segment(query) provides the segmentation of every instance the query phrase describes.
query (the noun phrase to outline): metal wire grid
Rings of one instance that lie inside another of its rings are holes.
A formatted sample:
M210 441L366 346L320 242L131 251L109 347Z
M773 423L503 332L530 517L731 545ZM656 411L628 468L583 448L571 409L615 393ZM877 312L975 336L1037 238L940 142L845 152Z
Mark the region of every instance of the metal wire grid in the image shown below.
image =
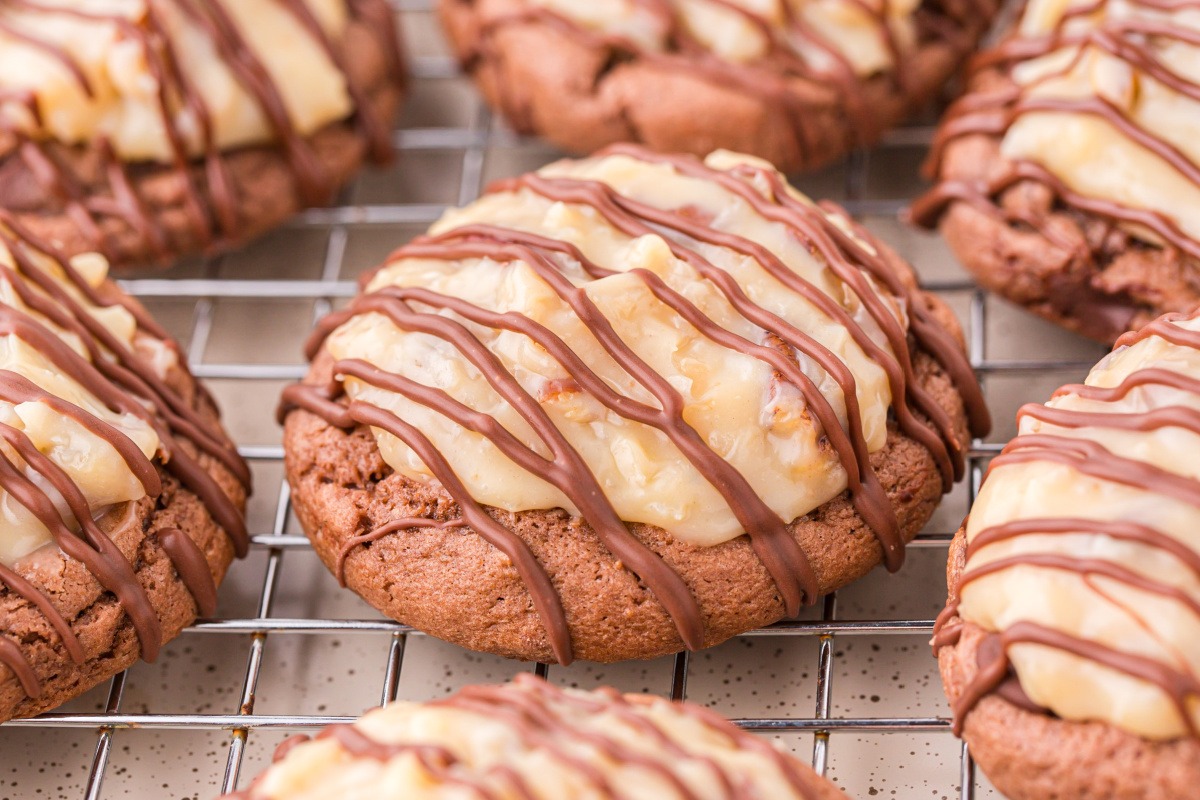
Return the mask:
M267 553L254 614L246 617L201 620L187 634L252 637L236 714L172 714L122 712L125 673L111 680L106 706L101 713L47 713L35 719L9 722L6 727L48 727L97 728L97 740L83 795L89 800L100 797L116 731L123 729L178 729L230 731L221 789L225 793L237 787L250 732L271 729L306 730L351 719L343 716L255 714L255 701L262 674L264 651L272 635L371 633L390 638L380 695L381 704L395 700L408 637L422 634L406 626L381 619L272 618L272 608L281 579L285 553L311 547L305 537L285 532L291 502L286 482L281 482L271 530L252 534L252 548ZM318 228L330 231L319 280L218 280L219 258L206 265L206 277L194 279L151 278L124 282L130 293L143 298L188 298L196 300L187 359L198 378L238 381L301 378L305 367L291 364L211 363L203 358L213 328L214 302L225 299L313 299L315 320L329 311L335 301L355 295L355 282L340 279L350 227L432 223L445 208L437 204L396 204L342 205L306 212L292 224L297 228ZM814 711L810 718L741 718L734 721L745 729L762 733L801 732L814 734L812 765L823 775L830 760L830 733L900 734L932 731L950 734L946 717L831 717L835 638L886 634L924 639L932 632L932 619L837 619L837 595L824 598L820 620L784 622L743 635L751 637L815 637L819 640ZM403 129L394 134L402 158L419 159L430 149L461 151L461 171L457 203L471 202L483 188L485 156L490 148L518 143L516 136L495 125L483 102L476 102L474 116L466 127ZM970 361L982 377L1050 370L1085 370L1091 363L1071 360L1031 361L987 359L987 312L983 292L964 280L927 284L935 292L971 293L968 326ZM870 169L887 170L887 163L877 155L888 148L927 145L933 130L928 126L912 126L891 133L875 156L853 154L845 171L844 204L856 217L896 215L908 199L868 199L863 196ZM969 452L968 493L972 502L986 463L1000 446L975 440ZM413 79L447 79L458 71L447 57L415 58ZM958 796L965 800L976 796L975 766L964 744L957 778ZM680 700L687 695L689 655L674 657L669 696ZM249 446L240 448L246 460L267 464L283 460L281 446ZM952 530L919 534L912 547L945 548L953 535ZM428 12L432 0L391 0L400 12ZM536 664L533 671L546 677L552 671L546 664ZM261 397L261 403L274 404L275 397Z

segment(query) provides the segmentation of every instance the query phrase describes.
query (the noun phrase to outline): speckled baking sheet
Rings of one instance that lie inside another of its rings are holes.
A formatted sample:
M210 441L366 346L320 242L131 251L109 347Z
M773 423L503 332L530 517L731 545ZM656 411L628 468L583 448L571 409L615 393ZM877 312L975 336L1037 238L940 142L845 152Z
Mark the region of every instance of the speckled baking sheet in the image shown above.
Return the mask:
M304 371L299 345L314 318L353 293L355 277L434 220L444 206L470 200L487 181L537 167L558 155L538 142L517 139L496 123L447 55L427 0L405 0L401 13L416 78L397 139L403 155L392 168L364 176L344 195L341 207L313 212L238 254L130 280L128 286L188 348L192 365L222 403L227 424L253 467L256 491L249 510L254 547L247 560L235 564L220 592L219 617L199 624L165 647L156 664L139 665L53 714L0 727L0 798L209 798L250 781L282 738L391 699L428 699L473 682L500 681L532 666L465 651L390 623L337 584L309 549L288 509L274 409L279 389ZM927 643L933 618L943 603L946 544L967 510L971 491L962 485L949 495L897 576L878 571L787 625L741 637L707 652L650 662L548 669L553 682L688 696L763 732L823 770L856 798L997 798L981 774L976 776L948 728L947 709ZM808 194L840 200L903 253L958 312L970 336L972 360L982 376L997 424L993 438L972 448L971 480L976 483L988 457L1012 434L1015 408L1081 376L1103 350L985 296L972 286L936 237L912 231L896 221L897 212L922 187L917 174L932 128L916 125L896 132L874 152L857 155L846 165L797 181Z

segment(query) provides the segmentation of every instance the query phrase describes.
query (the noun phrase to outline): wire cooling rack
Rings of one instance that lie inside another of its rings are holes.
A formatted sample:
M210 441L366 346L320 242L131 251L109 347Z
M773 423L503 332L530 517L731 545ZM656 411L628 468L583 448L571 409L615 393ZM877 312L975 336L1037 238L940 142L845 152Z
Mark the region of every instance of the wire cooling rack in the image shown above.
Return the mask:
M490 179L536 167L558 155L543 145L514 136L493 119L442 46L428 0L396 2L413 60L412 98L395 141L402 154L395 168L362 177L333 208L309 211L280 232L238 254L124 281L184 343L193 372L209 382L256 476L251 557L233 567L221 594L221 617L200 621L167 647L158 665L141 664L57 712L0 726L0 797L212 796L245 785L284 735L347 719L370 704L429 697L477 680L501 680L526 667L555 681L583 685L605 683L708 703L751 730L777 739L858 796L970 798L996 796L949 731L947 712L926 643L944 595L945 548L971 501L987 461L1010 434L1014 408L1082 375L1101 350L989 299L966 279L935 237L908 230L895 217L921 187L916 171L933 130L928 121L894 131L876 150L855 154L845 165L796 181L808 194L837 200L902 251L963 319L972 363L982 378L998 424L993 440L972 442L967 485L955 490L910 552L909 563L899 575L874 574L830 597L798 619L746 634L714 650L636 665L533 667L467 653L382 618L331 582L291 516L278 431L270 417L281 385L304 374L299 345L311 322L355 293L354 276L437 218L446 206L472 201Z

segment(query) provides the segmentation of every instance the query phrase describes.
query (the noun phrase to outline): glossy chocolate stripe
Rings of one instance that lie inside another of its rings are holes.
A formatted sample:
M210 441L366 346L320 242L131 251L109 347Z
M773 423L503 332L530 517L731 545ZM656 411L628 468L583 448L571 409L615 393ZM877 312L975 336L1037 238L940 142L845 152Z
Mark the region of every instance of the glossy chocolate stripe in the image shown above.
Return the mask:
M1136 388L1152 386L1164 386L1200 396L1200 377L1193 377L1160 367L1152 367L1135 372L1125 377L1119 385L1112 387L1091 386L1083 384L1068 384L1055 391L1052 398L1073 394L1085 399L1106 402L1121 400Z
M533 676L519 674L511 684L500 686L469 686L448 697L428 702L394 717L398 725L389 729L382 712L375 712L358 724L329 726L317 736L317 741L334 741L341 750L336 759L367 759L388 764L396 759L417 758L430 791L437 793L446 785L460 786L482 797L527 799L550 797L547 791L584 791L613 800L647 796L646 791L687 800L718 796L730 800L756 800L763 795L750 768L764 766L758 759L766 759L801 799L812 800L825 794L822 782L811 773L802 773L793 760L766 741L742 731L717 714L695 704L671 702L649 696L626 696L608 687L586 693L559 688ZM404 724L427 719L440 732L443 719L452 729L472 722L471 717L502 725L520 745L511 758L491 758L436 735L425 736L422 727ZM300 763L304 757L293 749L308 739L296 736L281 746L282 757ZM252 786L236 796L244 799L261 795ZM721 793L713 795L708 785L715 779ZM701 742L692 748L697 725ZM535 756L532 762L520 757L524 752Z
M542 346L550 350L571 376L607 407L628 418L650 425L665 433L709 482L719 491L740 520L755 519L753 510L746 508L749 487L735 470L706 446L698 447L695 436L680 434L682 417L672 414L665 422L645 405L630 417L621 408L635 408L627 400L609 389L600 377L594 375L555 334L530 321L518 328L503 324L502 316L484 314L460 302L439 298L438 302L473 320L529 334ZM705 337L734 351L750 355L775 367L800 390L838 453L854 490L863 488L854 451L831 407L810 379L779 351L749 341L717 325L654 274L643 270L633 270L658 298L678 312ZM903 544L895 532L894 512L880 488L871 495L869 482L864 492L856 492L856 503L879 537L891 564ZM554 263L525 248L516 251L506 246L503 230L496 230L489 238L492 245L474 248L461 243L454 252L480 258L508 254L535 258L550 267ZM534 242L538 249L550 249L576 256L586 272L598 278L615 273L589 262L577 249L564 243L551 249ZM816 580L804 563L798 561L804 597L811 602L816 598ZM428 240L439 243L455 241L460 233L472 238L484 232L479 226L468 226ZM432 255L420 240L414 245L402 249L392 255L426 257ZM669 407L661 398L666 389L641 383L659 399L665 413ZM726 283L725 291L741 293L739 289ZM758 528L746 527L752 540ZM413 297L428 299L429 295L412 293ZM519 233L513 238L533 241ZM787 324L775 317L781 327Z
M406 530L424 528L450 529L469 527L463 519L437 520L421 517L403 517L391 520L365 533L346 540L338 553L335 572L339 585L345 587L345 563L351 552L358 547L374 542L381 538Z
M31 317L10 307L0 306L0 335L15 335L29 343L115 412L132 414L144 420L155 429L171 457L166 464L167 470L178 478L203 501L216 521L230 537L240 558L247 552L249 538L240 511L205 469L176 442L170 431L146 408L107 380L99 371Z
M251 483L248 466L238 457L232 444L223 439L215 423L205 419L158 375L149 364L117 339L106 326L89 313L29 257L19 241L0 230L0 242L8 248L24 277L41 289L48 299L32 291L8 268L0 264L0 274L4 275L23 302L59 326L76 334L88 352L93 366L130 394L150 400L169 425L219 461L248 489ZM101 348L115 358L115 363L103 355Z
M1166 495L1185 503L1200 507L1200 481L1174 473L1138 460L1116 455L1094 441L1047 434L1026 434L1016 437L990 464L988 473L1006 465L1040 461L1053 462L1067 466L1092 477Z
M50 623L61 639L70 659L77 664L82 663L85 656L81 643L71 628L70 624L48 596L17 572L0 562L0 583L6 585L9 589L35 606Z
M1146 432L1166 427L1177 427L1200 435L1200 409L1181 406L1165 406L1154 408L1137 415L1117 412L1084 411L1071 409L1049 407L1041 404L1031 403L1020 407L1017 416L1019 421L1027 418L1036 420L1058 428L1075 429L1089 427L1109 428L1129 431Z
M1200 577L1200 554L1178 539L1144 524L1125 520L1102 520L1079 517L1019 519L984 529L973 536L967 548L967 558L972 557L981 549L995 543L1026 535L1047 535L1088 533L1104 535L1118 540L1146 545L1168 552Z
M0 663L9 668L16 678L22 689L29 698L35 699L41 696L41 684L36 674L25 657L22 649L5 635L0 634Z
M530 692L513 692L497 696L496 690L485 687L468 687L443 705L477 711L483 715L499 717L511 725L529 749L548 749L558 760L567 761L566 748L581 744L593 749L603 762L640 767L671 787L682 800L702 800L675 772L673 767L610 736L582 727L568 728L550 707L549 702L572 704L572 699L563 693L540 693L530 685ZM604 780L612 788L606 796L619 798L628 796L608 780Z
M537 404L518 386L499 361L478 346L470 346L463 329L457 331L460 351L470 350L471 360L489 382L520 409L528 422L539 421L537 429L545 442L572 461L555 483L568 497L573 496L599 537L615 556L645 581L671 615L687 647L697 648L703 645L703 620L688 587L660 558L633 537L609 505L589 469ZM445 331L455 331L451 320L429 315L421 328L413 324L414 316L401 305L407 300L452 310L473 322L528 335L561 363L571 377L607 407L626 418L649 425L667 434L705 475L709 469L720 474L722 462L699 439L676 413L641 404L612 390L557 336L529 318L491 313L464 301L417 288L389 288L357 298L346 311L323 322L313 341L322 341L325 333L355 314L371 311L384 314L402 329L413 329L447 338ZM480 416L473 429L486 435L521 466L538 474L558 472L554 464L519 456L521 445L489 417ZM462 406L438 390L426 390L424 405L444 413L451 405ZM392 390L404 389L408 395L423 391L418 383L407 381ZM810 570L804 576L815 598L815 582ZM577 487L588 486L592 499L578 496ZM386 374L393 382L401 376ZM457 422L466 422L460 412ZM337 363L335 373L346 362ZM381 385L378 377L369 382Z
M218 1L198 4L196 0L176 0L189 17L205 30L240 84L255 98L281 144L297 181L300 198L308 205L318 205L324 201L330 189L328 177L308 142L297 133L281 94L260 60L250 48L231 17Z
M1170 586L1105 559L1083 558L1052 553L1023 553L1013 556L994 559L977 566L970 566L961 574L958 584L960 588L985 577L1016 567L1030 567L1078 573L1082 576L1096 575L1122 583L1139 590L1173 600L1185 606L1200 617L1200 602L1176 587Z
M158 532L159 543L171 561L185 586L195 601L200 616L211 616L216 612L217 598L217 588L213 579L206 556L189 536L177 528L167 528Z
M459 507L462 516L482 538L508 557L530 593L532 602L541 620L553 653L560 664L566 665L574 661L569 628L560 598L543 567L523 540L492 518L471 496L443 456L423 433L393 414L362 402L352 401L347 408L347 414L354 422L378 428L396 437L416 453Z
M320 322L305 346L307 357L314 359L333 330L359 315L378 314L401 331L415 331L445 341L467 359L512 408L533 425L538 436L567 468L564 472L500 426L495 418L477 413L446 393L397 374L350 360L333 364L334 385L287 388L280 407L280 419L299 406L342 428L354 427L338 382L355 377L401 396L485 437L516 465L560 488L611 549L629 534L609 503L589 509L580 496L604 499L587 464L579 460L540 406L487 348L456 319L529 338L564 369L567 382L619 416L660 430L723 498L782 594L788 614L815 597L820 585L790 530L731 463L720 457L684 419L681 395L625 342L586 292L569 278L564 256L593 280L614 276L617 271L590 261L575 244L480 222L420 237L392 253L385 264L407 259L449 262L480 259L525 265L566 304L608 356L657 401L658 407L640 403L611 388L553 332L519 312L495 313L472 302L417 287L387 286L368 292L377 269L360 279L364 294ZM829 258L841 261L839 276L876 302L871 313L882 330L890 323L904 359L893 358L836 302L797 275L769 250L748 240L692 221L684 210L657 209L629 198L599 182L532 175L496 184L489 191L530 191L552 201L587 205L627 237L660 236L673 255L707 278L742 319L765 332L765 342L754 342L721 326L658 276L641 268L629 271L658 300L709 341L769 365L778 379L795 385L845 471L852 502L878 538L888 567L898 567L904 551L893 507L874 474L863 435L854 374L829 348L749 298L729 273L701 255L696 242L707 242L759 261L767 274L839 322L898 389L895 406L902 428L911 423L951 479L948 453L962 454L951 430L949 447L937 429L917 420L910 399L922 413L933 398L918 389L905 332L883 299L869 283L877 271L894 268L881 260L873 266L852 263L849 250L824 232L823 223L809 222L800 212L824 220L824 212L810 207L791 209L756 194L743 177L712 171L693 161L653 155L638 148L617 147L610 150L655 164L667 160L682 173L711 180L749 200L751 210L802 235L814 230ZM672 617L688 647L702 637L685 635L694 598L671 572L646 582ZM847 401L847 425L797 362L803 356L837 383ZM953 379L974 381L961 350L942 359L962 366L948 371ZM892 281L913 306L910 317L927 313L916 289ZM651 574L628 556L618 555L620 562L643 578ZM353 539L342 552L386 534L371 531ZM921 339L951 343L928 333ZM976 422L987 422L985 411L976 413ZM647 559L658 570L659 558Z
M121 431L96 417L84 409L46 392L23 376L10 370L0 369L0 400L14 404L29 402L43 403L60 415L74 420L94 435L111 445L118 453L150 497L158 496L162 491L161 480L153 464L133 441Z
M1020 621L998 634L1004 651L1017 644L1035 644L1083 658L1130 677L1157 686L1171 699L1190 734L1194 736L1198 733L1188 707L1189 703L1200 695L1200 682L1195 677L1168 667L1150 658L1119 650L1029 621ZM1008 673L1008 658L999 658L990 669L981 672L967 685L955 706L956 732L961 732L961 724L967 712L985 695L996 688Z

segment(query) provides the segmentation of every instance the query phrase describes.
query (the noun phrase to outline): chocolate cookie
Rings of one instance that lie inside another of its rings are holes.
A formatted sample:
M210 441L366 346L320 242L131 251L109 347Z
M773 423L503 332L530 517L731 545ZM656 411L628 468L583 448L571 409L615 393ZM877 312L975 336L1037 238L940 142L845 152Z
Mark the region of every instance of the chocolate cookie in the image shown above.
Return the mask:
M917 0L869 4L850 0L810 3L776 0L765 4L716 0L588 4L582 0L439 0L439 12L453 48L486 97L520 133L538 133L569 152L586 153L615 142L641 142L659 151L704 154L721 147L765 158L786 172L815 169L875 140L933 97L987 29L999 3L994 0Z
M1200 781L1200 680L1196 679L1200 656L1200 547L1195 536L1200 517L1200 469L1195 461L1200 437L1200 317L1166 316L1119 340L1117 349L1091 372L1085 384L1064 386L1047 405L1028 404L1019 412L1020 434L994 459L969 519L952 543L948 571L951 600L937 622L933 642L958 730L995 786L1012 799L1166 800L1193 796Z
M957 255L984 286L1052 321L1106 343L1166 312L1200 306L1200 148L1192 124L1200 115L1200 69L1196 58L1200 25L1188 10L1105 0L1083 14L1076 5L1032 0L1009 37L978 58L968 93L951 107L941 125L928 168L939 185L912 207L914 220L931 227L937 224Z
M354 724L329 726L312 740L302 735L285 741L276 752L274 765L237 796L243 800L286 800L293 797L392 796L459 797L464 793L492 800L537 800L541 798L618 798L636 786L640 796L689 800L758 797L780 800L845 800L846 795L801 762L701 706L644 695L623 695L610 687L589 692L558 688L528 674L504 686L470 686L447 698L426 703L396 703L369 712Z
M990 424L951 312L917 287L911 268L833 205L813 205L764 162L723 151L703 161L623 146L580 162L565 161L496 185L472 206L450 212L425 235L393 254L349 308L324 319L309 345L310 376L284 396L286 467L297 515L322 559L347 585L390 616L467 647L527 659L613 661L704 647L789 615L882 562L896 570L911 539L962 470L968 423L979 434Z
M34 715L70 699L142 658L153 661L161 646L201 614L213 614L217 585L234 555L245 554L248 537L241 517L251 476L221 427L213 400L188 373L181 352L140 306L105 278L106 262L96 253L67 258L29 233L10 215L0 211L0 542L0 721Z
M139 0L135 3L99 2L81 8L24 3L0 10L0 132L0 204L36 235L72 254L98 250L116 267L171 260L184 254L221 251L266 232L302 208L327 204L368 157L385 162L391 155L391 123L402 92L403 74L393 16L386 0L218 0Z

